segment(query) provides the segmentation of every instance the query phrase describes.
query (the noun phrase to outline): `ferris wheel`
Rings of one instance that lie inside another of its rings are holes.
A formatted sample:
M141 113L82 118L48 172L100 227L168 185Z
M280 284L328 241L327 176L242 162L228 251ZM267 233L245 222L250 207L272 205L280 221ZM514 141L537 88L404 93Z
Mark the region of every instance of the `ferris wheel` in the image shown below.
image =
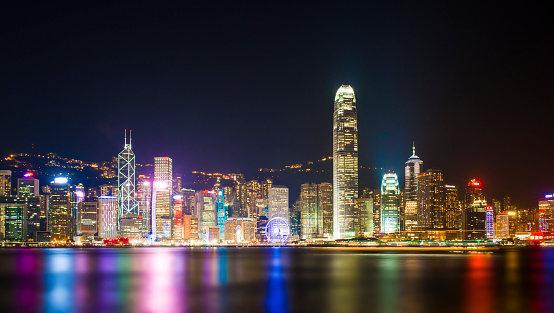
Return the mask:
M266 228L265 230L267 238L270 243L286 243L290 234L290 229L288 223L283 218L279 217L274 217L266 224Z

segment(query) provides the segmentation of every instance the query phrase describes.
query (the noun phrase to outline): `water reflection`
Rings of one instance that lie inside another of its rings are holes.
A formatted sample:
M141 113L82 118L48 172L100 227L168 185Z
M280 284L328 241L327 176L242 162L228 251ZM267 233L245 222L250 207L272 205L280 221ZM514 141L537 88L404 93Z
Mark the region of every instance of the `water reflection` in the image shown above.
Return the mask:
M286 284L283 272L283 261L282 252L283 248L276 247L271 249L269 260L270 265L269 270L269 274L267 284L267 293L265 301L265 310L269 313L284 313L288 311Z
M68 312L75 311L75 304L73 290L74 281L75 277L72 272L73 262L73 255L69 249L51 249L47 251L45 256L46 268L44 279L45 279L45 312Z
M494 299L492 281L492 270L491 268L492 256L488 254L470 254L467 260L467 266L465 294L466 304L466 312L471 313L485 313L496 312L496 309L493 304Z
M0 249L0 298L0 312L30 311L41 312L256 312L412 312L417 313L450 312L554 312L554 249L544 248L506 250L495 254L383 254L344 249L262 248L158 248L133 249Z

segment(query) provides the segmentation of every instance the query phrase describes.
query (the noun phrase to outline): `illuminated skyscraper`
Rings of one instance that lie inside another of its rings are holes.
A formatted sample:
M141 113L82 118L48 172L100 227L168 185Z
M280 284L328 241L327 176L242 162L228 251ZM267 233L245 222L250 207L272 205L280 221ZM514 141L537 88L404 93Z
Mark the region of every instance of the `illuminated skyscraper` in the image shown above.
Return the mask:
M381 233L393 233L400 230L400 192L398 179L396 173L386 173L383 177L381 188L381 203L380 207L381 211Z
M39 180L34 178L32 173L26 173L23 178L18 178L17 181L17 193L18 197L27 196L39 196Z
M217 223L216 214L217 216L217 195L215 191L211 190L205 190L203 191L197 191L195 197L194 215L198 216L198 238L203 239L207 239L207 234L209 227L216 227Z
M137 200L139 204L139 211L142 218L142 237L147 236L151 231L152 222L151 224L152 215L151 213L152 191L152 185L149 180L143 179L139 179L137 186L138 191L137 194Z
M418 176L418 207L419 227L423 229L444 229L446 226L445 201L445 197L443 175L441 170L436 170L430 169Z
M482 184L479 180L472 179L468 184L465 197L464 206L463 232L465 240L481 240L486 239L487 228L486 230L487 222L487 203L482 192Z
M135 155L132 149L132 144L131 131L130 134L129 143L127 143L126 132L125 130L125 142L123 151L120 152L118 156L118 208L119 226L118 228L122 237L140 238L142 234L142 221L140 218L139 205L135 197L136 193L135 182Z
M7 196L11 195L11 178L12 174L11 170L0 170L0 196Z
M284 219L288 222L289 220L289 189L285 186L274 185L270 188L269 193L269 218L270 220L275 217L280 217Z
M118 205L116 196L100 196L98 199L99 216L98 221L98 236L102 239L113 239L117 238L117 231L118 209L117 205Z
M413 154L405 164L405 194L404 198L405 204L405 230L408 231L414 230L418 227L417 205L418 183L417 177L420 175L422 167L422 161L415 153L415 143L412 148L413 150Z
M373 220L373 197L369 196L368 198L358 198L358 216L359 236L367 237L371 237L374 233Z
M49 229L51 232L52 239L60 241L65 241L70 239L71 233L71 225L72 221L71 216L70 187L67 178L61 178L56 178L50 185L50 193L48 197L48 215Z
M356 101L354 92L351 86L347 85L342 85L338 90L335 97L334 106L333 139L333 235L335 239L355 237L357 232L357 225L358 219L356 201L358 197L358 140L357 117Z
M446 228L451 230L456 229L461 229L462 225L459 223L462 219L460 203L458 196L458 190L457 186L449 185L445 185L445 199L446 221Z
M171 202L170 202L172 187L172 159L168 157L156 157L155 160L154 179L152 203L152 235L156 237L157 239L170 238L171 234Z
M545 197L539 200L539 230L543 232L554 232L554 195L548 193Z

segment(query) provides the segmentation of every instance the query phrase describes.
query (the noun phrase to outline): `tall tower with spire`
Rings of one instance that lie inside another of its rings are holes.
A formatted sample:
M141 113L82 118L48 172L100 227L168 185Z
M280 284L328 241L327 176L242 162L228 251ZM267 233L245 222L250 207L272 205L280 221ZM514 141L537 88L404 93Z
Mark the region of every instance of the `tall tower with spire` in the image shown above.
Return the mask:
M127 144L127 131L125 129L125 139L124 149L118 154L118 212L120 224L119 230L123 233L122 235L126 237L132 236L133 237L137 236L141 229L136 229L135 224L140 225L137 221L139 218L139 206L135 196L135 155L132 150L132 145L131 130L129 133L129 141Z
M412 150L413 152L409 159L405 164L405 186L404 207L405 213L404 211L405 230L408 231L414 230L418 227L417 205L418 183L418 177L421 173L423 161L415 154L415 143L413 143Z
M356 99L353 89L350 85L342 85L336 92L334 107L333 140L333 237L336 239L357 237L358 219L357 203L358 195L358 140L357 117Z

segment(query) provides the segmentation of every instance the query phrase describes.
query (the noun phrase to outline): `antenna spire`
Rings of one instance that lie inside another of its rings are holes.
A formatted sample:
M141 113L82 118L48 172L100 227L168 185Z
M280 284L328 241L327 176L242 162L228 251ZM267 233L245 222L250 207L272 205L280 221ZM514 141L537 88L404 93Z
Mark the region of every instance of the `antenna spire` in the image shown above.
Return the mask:
M415 143L413 140L413 145L412 150L413 148L413 156L415 156Z
M129 146L131 146L132 138L132 130L130 130L129 135Z
M127 136L126 130L125 128L124 132L124 136L125 146L127 145L127 137L126 134Z

